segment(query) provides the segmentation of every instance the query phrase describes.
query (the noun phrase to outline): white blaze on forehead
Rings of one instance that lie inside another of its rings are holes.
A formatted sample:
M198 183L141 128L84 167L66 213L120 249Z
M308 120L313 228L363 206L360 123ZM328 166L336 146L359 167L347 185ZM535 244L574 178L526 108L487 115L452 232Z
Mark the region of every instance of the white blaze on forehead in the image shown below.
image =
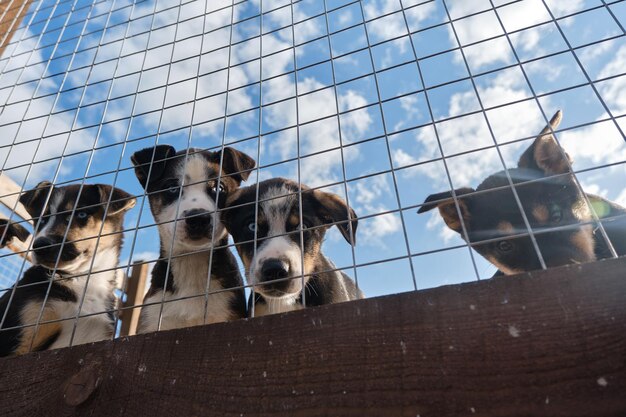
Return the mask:
M36 237L45 236L54 223L56 219L56 215L59 211L60 205L62 204L64 197L64 191L56 189L53 193L49 200L48 204L48 208L50 213L50 217L48 217L46 225L38 230ZM45 214L45 208L44 211Z
M220 240L227 234L221 223L216 203L207 192L208 181L217 179L206 158L200 154L192 154L182 158L174 173L174 177L178 179L183 186L181 198L164 207L157 216L157 222L161 223L159 229L162 241L168 251L175 232L176 240L173 250L174 254L186 252L197 246L210 247L212 242L194 241L188 237L184 219L185 213L191 210L202 210L213 213L212 223L216 228L214 235L216 240ZM218 197L223 199L225 195Z
M279 187L272 187L262 194L261 199L260 208L263 212L268 223L268 236L274 236L286 233L286 222L290 214L292 207L298 200L298 196L291 190L285 186Z
M291 190L285 186L270 188L259 196L261 201L259 208L264 214L267 224L268 232L267 237L258 248L255 256L251 263L249 274L249 278L254 284L260 281L260 271L264 262L269 259L280 259L289 263L289 276L298 276L303 273L302 268L303 267L301 250L298 244L292 240L290 236L286 234L286 224L291 212L292 208L298 201L298 196Z

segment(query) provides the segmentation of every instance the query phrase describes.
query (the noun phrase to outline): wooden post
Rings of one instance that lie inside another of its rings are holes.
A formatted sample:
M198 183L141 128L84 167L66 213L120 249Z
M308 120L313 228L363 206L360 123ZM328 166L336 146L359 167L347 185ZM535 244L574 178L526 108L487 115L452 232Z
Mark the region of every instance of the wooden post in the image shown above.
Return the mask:
M131 276L128 278L126 288L126 300L123 304L124 309L120 313L122 323L120 331L120 336L131 336L136 334L141 308L142 307L130 308L131 307L142 304L148 272L148 264L141 261L134 261Z
M21 21L24 15L28 10L31 0L11 0L9 1L4 1L0 2L0 56L3 53L6 46L10 41L13 34L19 27Z
M534 416L601 417L626 416L626 278L626 257L482 281L311 308L283 314L153 333L0 360L0 414L27 416L74 416L109 417L115 415L185 416L208 415L233 416L330 416L335 417L424 416L466 416L501 417Z

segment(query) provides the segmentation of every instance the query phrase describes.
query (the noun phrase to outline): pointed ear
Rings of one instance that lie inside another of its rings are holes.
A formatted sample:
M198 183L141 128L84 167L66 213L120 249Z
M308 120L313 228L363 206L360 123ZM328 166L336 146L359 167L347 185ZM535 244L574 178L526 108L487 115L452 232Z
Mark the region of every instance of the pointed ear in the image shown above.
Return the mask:
M223 150L223 155L222 168L224 172L237 181L238 184L248 179L252 169L256 166L255 160L246 154L231 147L225 147Z
M562 119L562 113L559 109L553 116L548 125L543 129L530 147L523 153L518 162L518 167L541 171L547 176L550 175L561 174L569 172L572 161L568 154L559 146L552 132L557 129Z
M166 145L156 145L158 146L143 149L134 153L131 157L131 161L135 168L135 174L144 189L147 189L149 184L161 178L165 170L167 159L173 157L176 152L172 146Z
M25 242L31 234L26 229L19 224L11 222L5 219L0 219L0 248L2 248L16 236L20 241Z
M47 181L42 181L33 189L26 191L20 196L19 201L25 208L32 218L39 218L43 213L48 196L52 192L53 184Z
M356 244L356 234L358 223L358 217L353 209L349 207L344 200L335 194L314 190L313 197L317 202L318 213L325 222L331 224L337 223L336 225L347 242L353 246Z
M440 214L449 228L459 233L463 232L458 213L453 197L452 191L442 192L428 196L418 211L420 214L431 210L436 207L439 209ZM466 228L471 215L471 205L468 198L461 198L461 196L474 192L475 190L471 188L461 188L455 190L458 203Z
M125 191L107 184L96 184L91 187L96 187L100 197L100 200L103 205L103 211L108 202L107 216L113 216L127 211L134 207L136 203L136 198Z

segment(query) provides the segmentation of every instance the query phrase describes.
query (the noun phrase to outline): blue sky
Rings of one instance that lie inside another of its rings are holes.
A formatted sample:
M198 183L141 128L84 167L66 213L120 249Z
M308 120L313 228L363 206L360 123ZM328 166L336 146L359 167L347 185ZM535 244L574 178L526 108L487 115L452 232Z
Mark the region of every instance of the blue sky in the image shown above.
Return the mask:
M514 167L519 156L557 108L565 111L558 138L572 158L585 189L625 204L626 145L618 127L626 131L626 45L623 28L626 24L626 3L593 1L503 0L483 1L444 0L299 1L291 7L288 1L264 0L250 0L231 5L231 1L144 1L134 5L128 1L35 2L0 59L0 157L5 175L30 188L42 179L62 183L82 181L112 183L140 197L143 192L132 171L129 157L134 151L158 143L206 148L229 144L254 156L260 166L258 178L301 176L303 183L347 197L361 219L354 254L335 229L330 231L322 249L339 266L355 277L368 297L477 279L470 254L459 237L445 228L436 212L417 216L417 207L429 194L450 189L437 139L438 135L454 187L476 186L489 174L502 169L496 143L507 166ZM158 254L158 238L155 227L140 228L154 222L141 197L136 208L127 214L123 259L152 259ZM489 278L496 269L474 254L479 277ZM258 173L253 173L248 184L255 183Z

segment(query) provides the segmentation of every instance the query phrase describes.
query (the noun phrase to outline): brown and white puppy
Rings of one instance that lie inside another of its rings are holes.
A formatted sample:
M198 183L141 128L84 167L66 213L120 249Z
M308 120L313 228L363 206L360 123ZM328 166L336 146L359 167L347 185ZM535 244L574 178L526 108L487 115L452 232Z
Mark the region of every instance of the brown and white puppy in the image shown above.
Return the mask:
M583 193L578 187L570 170L571 160L551 133L560 123L562 115L559 110L528 149L520 157L517 168L508 170L546 265L551 267L572 263L586 262L610 257L610 251L596 224L592 222L592 213L585 199L585 194L600 219L616 252L620 255L626 255L626 209L601 197ZM500 270L495 275L511 274L540 269L541 265L504 171L488 176L476 189L464 188L455 190L462 218L472 247ZM437 207L448 227L464 236L459 216L451 191L429 195L418 213L422 213Z
M147 192L151 211L157 223L160 237L160 259L153 268L151 286L144 300L144 304L150 304L142 308L138 332L149 332L159 330L159 320L161 315L161 330L227 321L245 317L245 295L242 278L233 254L227 247L228 235L220 219L219 209L224 206L228 195L238 189L242 181L246 180L255 165L255 161L247 155L229 147L217 152L204 151L192 148L178 152L170 145L159 145L133 153L132 158L137 178ZM212 259L210 282L208 302L205 318L205 295L209 274L209 263ZM232 291L221 291L232 287Z
M124 191L107 185L74 185L55 187L49 182L41 182L37 187L26 192L20 197L20 201L32 217L35 225L32 247L32 261L34 265L25 272L16 289L7 291L0 300L0 315L5 317L0 334L0 356L4 356L67 346L92 342L111 338L114 333L115 290L118 286L116 269L122 244L124 213L135 205L135 198ZM41 311L41 322L53 321L36 326ZM80 314L73 337L75 317ZM42 311L42 305L49 290L48 296ZM84 294L84 302L78 310Z
M295 310L303 308L302 293L306 306L315 306L357 299L364 297L351 278L338 270L321 252L321 246L327 229L335 223L348 243L354 244L357 225L357 215L338 195L314 190L302 184L302 223L300 219L298 183L287 179L275 178L258 183L258 210L255 209L257 192L257 184L240 190L228 200L228 207L223 216L227 228L233 237L239 254L245 266L248 282L255 286L254 315L259 316ZM303 245L300 234L301 227L303 231Z

